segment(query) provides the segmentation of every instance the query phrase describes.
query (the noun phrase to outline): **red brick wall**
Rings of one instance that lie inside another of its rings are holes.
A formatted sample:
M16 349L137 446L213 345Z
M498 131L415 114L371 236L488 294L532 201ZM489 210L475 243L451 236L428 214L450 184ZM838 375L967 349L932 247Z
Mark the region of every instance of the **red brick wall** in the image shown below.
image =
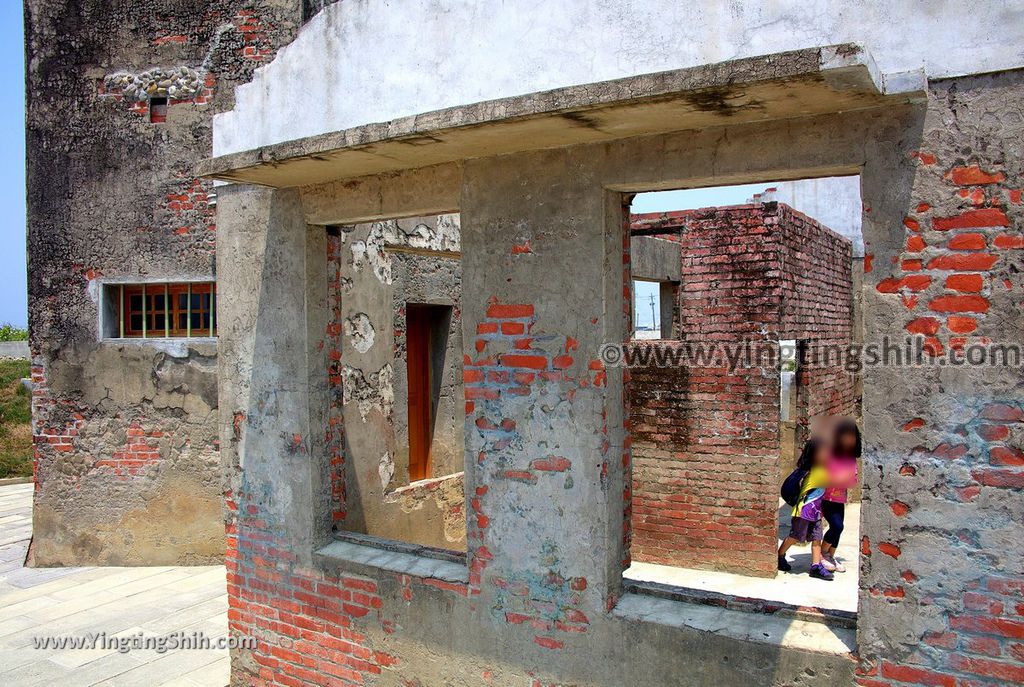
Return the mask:
M656 363L633 367L629 389L633 446L632 559L638 561L766 575L774 574L779 460L779 374L770 357L730 370L725 357L660 368ZM681 280L678 309L679 341L691 346L750 342L770 346L789 338L848 342L852 331L850 242L791 209L777 204L758 204L634 217L633 230L666 229L661 237L677 240L681 247ZM855 411L853 378L836 369L814 369L803 376L807 413ZM667 345L634 343L634 350Z
M811 218L785 205L778 204L776 217L768 219L781 227L782 308L779 340L803 340L811 344L833 344L828 348L833 354L853 340L852 285L852 244ZM808 419L821 415L859 416L859 401L855 376L837 368L835 361L809 356L802 362L798 377L798 443L805 438Z

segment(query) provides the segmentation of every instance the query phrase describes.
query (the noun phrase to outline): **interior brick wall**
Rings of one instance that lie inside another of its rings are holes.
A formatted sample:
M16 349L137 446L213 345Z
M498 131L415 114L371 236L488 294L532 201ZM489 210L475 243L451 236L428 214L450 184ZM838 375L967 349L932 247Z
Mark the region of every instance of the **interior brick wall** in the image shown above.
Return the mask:
M798 369L798 446L806 437L809 419L821 415L860 416L857 375L838 368L838 359L827 357L837 354L854 340L852 304L852 244L815 220L784 204L778 204L776 216L767 220L779 225L782 291L782 309L778 339L803 341L818 345L819 352L828 352L817 356L808 351Z
M633 216L632 231L674 240L680 244L681 272L675 342L631 343L634 359L629 387L633 455L632 560L761 575L774 575L779 471L779 375L772 352L780 339L801 339L809 342L848 343L852 332L851 243L811 219L783 205L768 203ZM834 367L803 367L800 424L819 413L855 413L857 400L852 376ZM712 345L748 343L767 355L733 367ZM645 350L657 346L683 353L682 364L662 365L653 357L639 365Z

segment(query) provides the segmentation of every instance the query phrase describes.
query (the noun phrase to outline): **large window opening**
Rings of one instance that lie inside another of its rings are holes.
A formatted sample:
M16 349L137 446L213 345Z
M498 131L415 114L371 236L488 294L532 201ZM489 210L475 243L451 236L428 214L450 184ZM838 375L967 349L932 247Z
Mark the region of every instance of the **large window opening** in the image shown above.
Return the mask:
M858 585L859 487L847 489L843 530L835 555L843 572L832 572L831 582L810 576L812 546L795 545L786 552L787 571L779 570L778 547L791 530L792 507L779 498L781 484L794 468L808 438L830 443L835 426L844 419L860 424L860 382L837 358L815 358L813 354L831 354L860 341L855 286L861 283L863 249L859 176L637 194L630 208L633 339L673 339L663 344L684 351L684 357L652 356L648 367L632 370L626 385L632 442L631 563L623 577L628 590L664 593L669 589L689 600L774 608L815 609L843 623L855 619ZM675 274L652 276L650 251L638 250L637 240L651 241L660 251L671 245Z
M329 330L335 333L337 350L331 359L333 384L338 402L331 408L331 426L345 429L332 435L336 512L334 523L338 537L394 547L413 546L415 551L465 551L466 529L464 505L464 439L465 405L462 374L463 354L461 312L462 287L459 219L458 214L397 219L343 226L328 234L328 281L331 289L332 321Z

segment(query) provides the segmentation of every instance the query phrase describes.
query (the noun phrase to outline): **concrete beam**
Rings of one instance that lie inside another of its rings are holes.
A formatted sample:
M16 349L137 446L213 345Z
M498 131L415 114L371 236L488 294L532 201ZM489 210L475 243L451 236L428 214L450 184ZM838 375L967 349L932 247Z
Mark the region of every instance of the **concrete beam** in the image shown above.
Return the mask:
M920 97L918 90L889 94L872 60L859 45L848 44L801 50L565 88L460 106L267 146L210 159L199 164L195 171L201 176L279 187L301 186L475 158L674 131L864 109ZM903 85L917 83L906 79L896 82Z
M668 240L644 236L633 236L631 240L630 256L632 276L636 279L664 282L669 281L679 282L681 278L681 257L679 244Z

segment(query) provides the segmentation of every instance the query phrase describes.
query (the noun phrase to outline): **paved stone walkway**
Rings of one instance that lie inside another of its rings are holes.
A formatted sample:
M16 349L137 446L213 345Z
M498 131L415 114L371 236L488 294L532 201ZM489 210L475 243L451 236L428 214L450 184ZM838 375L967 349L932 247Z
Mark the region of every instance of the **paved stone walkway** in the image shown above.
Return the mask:
M116 637L139 635L158 637L180 632L189 637L197 631L214 640L227 634L227 604L224 566L190 567L99 568L65 568L35 569L22 567L31 533L31 484L0 486L0 685L14 687L37 685L75 687L91 685L157 687L223 687L229 680L228 650L133 650L122 654L115 649L34 649L34 638L69 636L81 637L100 632Z

